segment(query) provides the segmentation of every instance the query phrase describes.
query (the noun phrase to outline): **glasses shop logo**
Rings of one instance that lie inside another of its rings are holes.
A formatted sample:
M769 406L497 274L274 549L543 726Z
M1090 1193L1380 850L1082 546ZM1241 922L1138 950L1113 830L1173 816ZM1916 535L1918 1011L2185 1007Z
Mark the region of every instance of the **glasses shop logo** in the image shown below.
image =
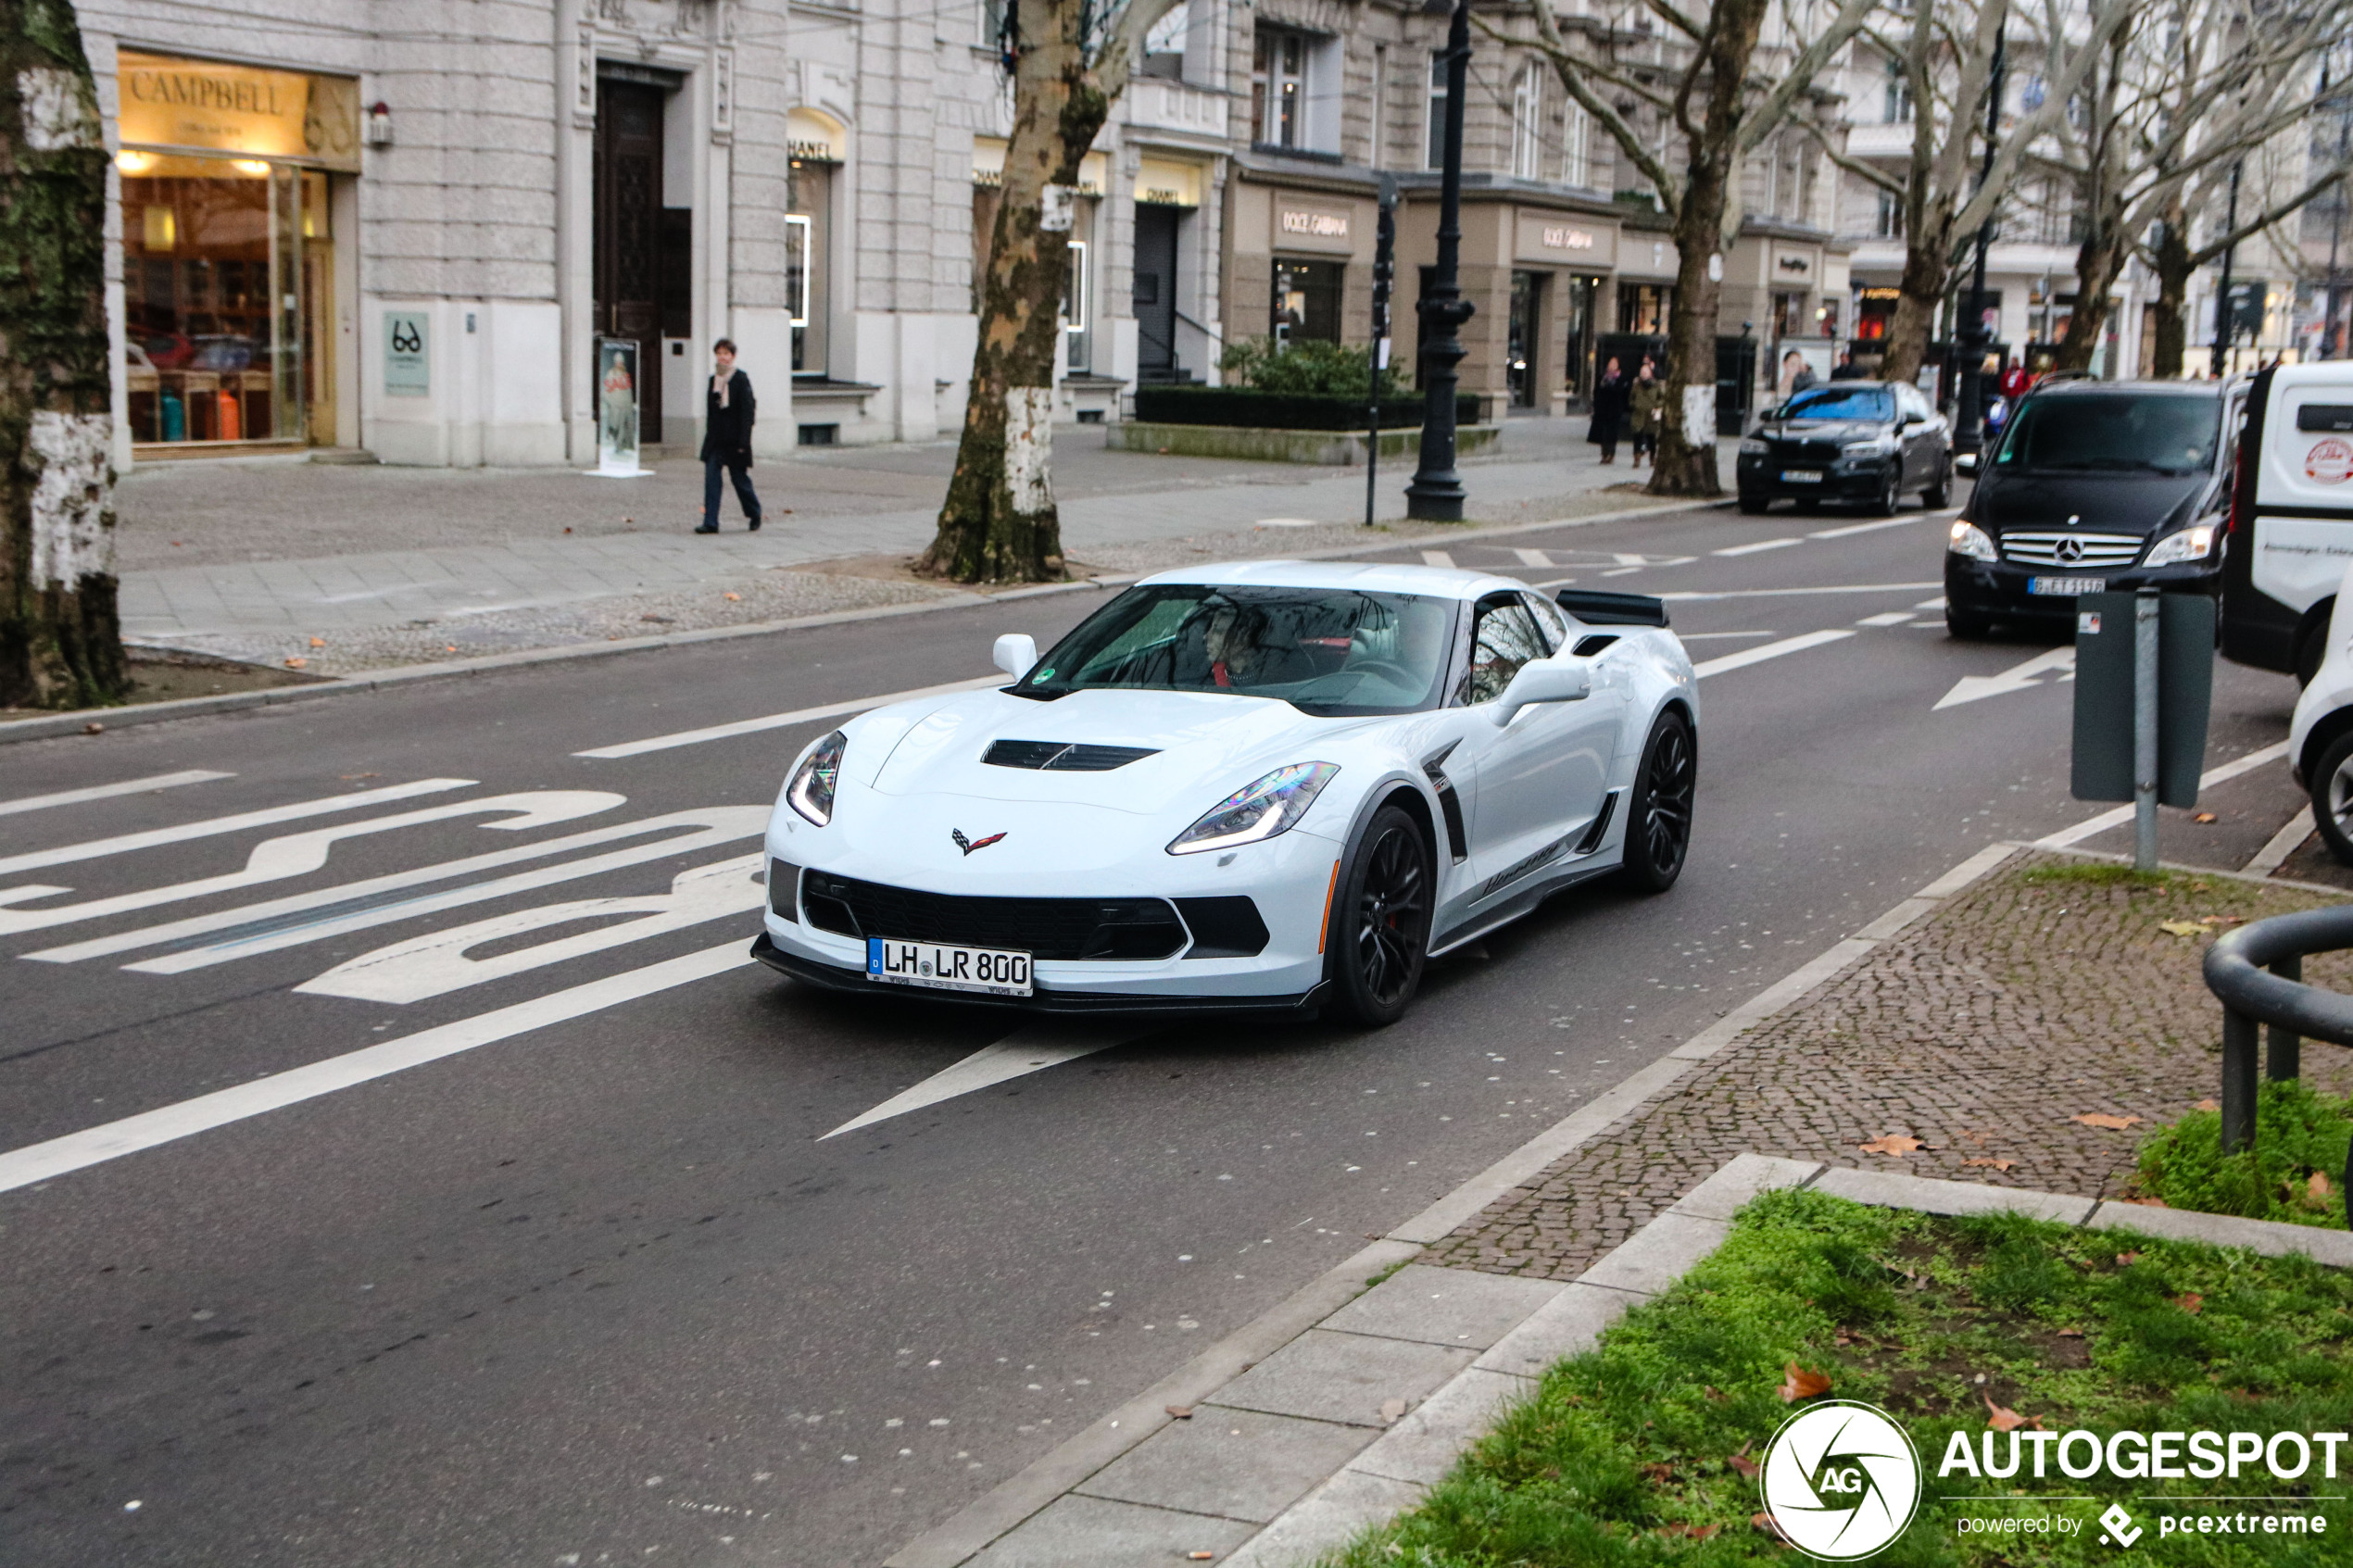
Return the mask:
M1872 1555L1896 1539L1909 1524L1921 1500L1922 1465L1906 1434L1883 1411L1861 1402L1834 1400L1818 1403L1784 1422L1768 1447L1758 1482L1766 1509L1788 1541L1806 1555L1827 1562L1848 1562Z

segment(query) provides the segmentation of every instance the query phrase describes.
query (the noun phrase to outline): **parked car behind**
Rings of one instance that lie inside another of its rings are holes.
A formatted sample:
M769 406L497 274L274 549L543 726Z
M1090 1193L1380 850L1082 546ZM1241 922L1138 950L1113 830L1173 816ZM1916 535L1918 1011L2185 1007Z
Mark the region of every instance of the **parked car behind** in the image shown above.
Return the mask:
M2246 389L2245 428L2237 451L2222 574L2222 653L2236 662L2294 674L2309 684L2328 650L2327 632L2345 569L2353 561L2353 362L2332 360L2275 368L2257 375Z
M1998 440L1983 456L1959 464L1977 483L1949 533L1944 572L1947 628L1956 638L1982 637L1996 621L2050 624L2071 622L2079 595L2156 585L2169 592L2218 593L2221 558L2221 534L2230 494L2230 434L2241 389L2236 383L2070 381L2045 382L2020 401Z
M1741 444L1735 470L1739 505L1743 513L1763 513L1775 499L1790 498L1808 511L1826 502L1858 503L1881 516L1894 513L1904 495L1918 491L1931 510L1946 506L1953 470L1949 427L1917 387L1906 383L1843 380L1798 391L1770 411Z

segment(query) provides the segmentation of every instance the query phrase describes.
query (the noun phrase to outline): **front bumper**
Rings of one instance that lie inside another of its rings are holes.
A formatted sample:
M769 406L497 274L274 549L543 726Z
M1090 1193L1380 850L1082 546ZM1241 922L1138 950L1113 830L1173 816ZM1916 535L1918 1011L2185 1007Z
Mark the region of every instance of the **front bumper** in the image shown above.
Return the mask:
M1944 569L1945 596L1950 607L1966 614L2003 620L2039 621L2071 621L2078 610L2075 596L2032 594L2029 588L2033 578L2102 578L2108 592L2132 592L2146 585L2170 593L2218 595L2220 587L2219 561L2196 561L2158 568L2089 569L2038 566L2007 560L1990 562L1946 552Z
M973 993L877 985L867 979L863 967L849 968L804 957L781 948L765 931L751 944L752 958L795 979L836 992L961 1004L1011 1011L1102 1017L1214 1014L1314 1018L1327 986L1321 979L1298 995L1258 996L1172 995L1051 988L1041 980L1030 998L1000 997Z
M1736 460L1735 475L1737 489L1743 497L1770 500L1790 498L1856 502L1874 500L1883 495L1891 473L1900 461L1900 457L1877 457L1864 459L1830 461L1780 458L1769 455L1743 454ZM1818 483L1785 481L1781 474L1792 471L1819 471L1823 477Z

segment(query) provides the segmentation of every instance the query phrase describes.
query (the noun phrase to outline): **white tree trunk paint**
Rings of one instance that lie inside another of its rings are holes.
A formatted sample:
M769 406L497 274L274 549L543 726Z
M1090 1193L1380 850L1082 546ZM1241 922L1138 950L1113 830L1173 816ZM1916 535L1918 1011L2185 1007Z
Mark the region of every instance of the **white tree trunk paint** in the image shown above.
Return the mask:
M1685 386L1682 395L1682 437L1687 444L1696 446L1712 444L1716 435L1716 390L1713 382Z
M112 423L110 414L77 415L38 409L32 416L30 445L39 470L31 499L31 581L35 591L60 588L71 591L84 577L111 574L114 563L111 497Z
M97 108L74 72L54 68L38 67L20 69L17 79L26 141L31 150L44 152L104 146Z
M1053 506L1051 480L1052 389L1012 386L1005 393L1005 480L1013 508L1019 514L1036 516Z

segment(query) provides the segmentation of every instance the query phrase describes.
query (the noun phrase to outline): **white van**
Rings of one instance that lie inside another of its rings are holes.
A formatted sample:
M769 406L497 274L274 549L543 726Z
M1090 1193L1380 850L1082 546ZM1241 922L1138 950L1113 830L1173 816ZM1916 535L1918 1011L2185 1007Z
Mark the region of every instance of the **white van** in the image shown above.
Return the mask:
M2353 564L2353 360L2279 366L2253 378L2240 442L2226 539L2221 605L2221 652L2235 662L2295 674L2308 684L2321 662L2340 583Z

